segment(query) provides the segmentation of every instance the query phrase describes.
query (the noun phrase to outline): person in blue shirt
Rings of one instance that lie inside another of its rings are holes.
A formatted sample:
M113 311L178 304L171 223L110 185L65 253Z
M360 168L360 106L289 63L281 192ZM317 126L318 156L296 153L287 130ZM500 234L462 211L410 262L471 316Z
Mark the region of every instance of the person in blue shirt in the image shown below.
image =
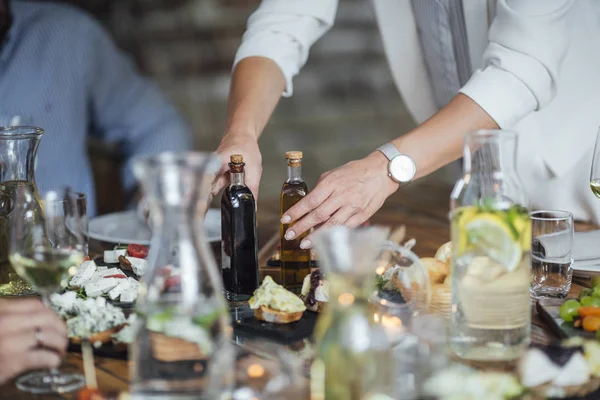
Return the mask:
M0 117L20 116L31 117L33 124L45 130L37 155L35 174L37 184L41 192L66 186L86 194L88 201L88 212L92 217L96 212L94 185L86 141L90 135L119 144L126 158L122 174L122 186L129 192L135 191L136 184L132 171L132 162L135 157L166 151L185 151L193 147L191 129L153 83L139 74L134 65L116 46L100 24L84 12L70 6L48 2L0 0Z

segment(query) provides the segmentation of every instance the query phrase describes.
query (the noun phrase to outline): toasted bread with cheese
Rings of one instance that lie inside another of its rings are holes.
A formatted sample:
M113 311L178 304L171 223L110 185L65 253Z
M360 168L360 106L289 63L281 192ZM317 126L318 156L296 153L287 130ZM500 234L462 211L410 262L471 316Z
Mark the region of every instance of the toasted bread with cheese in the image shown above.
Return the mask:
M302 318L304 311L294 312L287 312L275 310L271 308L265 306L261 306L254 310L254 316L258 319L267 322L279 324L284 324L291 323L297 321Z
M117 333L128 324L121 324L110 329L92 334L89 338L89 342L93 344L99 342L103 344L108 343L112 341L112 335ZM81 344L83 338L79 337L73 337L69 340L75 344Z

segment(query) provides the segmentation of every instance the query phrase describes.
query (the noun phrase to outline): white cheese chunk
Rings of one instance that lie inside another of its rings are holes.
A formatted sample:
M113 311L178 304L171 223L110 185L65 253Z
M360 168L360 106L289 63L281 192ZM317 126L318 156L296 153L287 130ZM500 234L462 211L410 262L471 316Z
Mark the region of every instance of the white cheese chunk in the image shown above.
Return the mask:
M115 278L103 278L95 281L89 282L84 285L85 292L88 297L97 297L103 295L101 294L107 293L114 288L120 283L121 279Z
M97 270L89 281L90 282L96 281L110 275L121 274L125 275L121 269L117 268L109 268L101 270L98 267L98 270Z
M128 250L124 249L120 249L118 250L110 250L104 251L104 262L107 263L118 263L118 257L121 256L126 256Z
M560 387L582 385L588 382L590 378L590 369L585 359L581 353L575 352L571 357L567 363L562 367L558 376L553 380L553 384Z
M518 368L520 375L522 385L529 388L544 384L553 380L560 374L560 368L554 364L546 354L540 350L534 348L527 351L521 359Z
M131 286L130 282L126 279L120 279L120 280L119 284L108 292L108 295L111 300L116 300L122 293L131 288ZM106 279L111 279L109 278L103 278Z
M92 260L83 262L73 277L70 282L70 286L74 288L79 288L87 281L91 280L97 270L97 264Z
M120 301L122 302L129 303L135 301L137 297L137 290L135 290L135 291L130 288L130 289L122 293L120 297Z
M143 276L145 272L147 264L147 261L144 259L132 257L126 257L129 262L131 263L133 272L138 276Z

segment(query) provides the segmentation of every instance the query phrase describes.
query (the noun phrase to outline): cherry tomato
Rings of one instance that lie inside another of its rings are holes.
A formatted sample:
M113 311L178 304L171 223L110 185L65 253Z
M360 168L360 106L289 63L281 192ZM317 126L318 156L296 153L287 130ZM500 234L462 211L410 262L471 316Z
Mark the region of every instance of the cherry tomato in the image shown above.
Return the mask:
M78 400L102 400L105 398L99 390L97 389L87 388L87 387L83 389L81 389L78 393Z
M146 246L134 244L129 244L127 248L127 253L132 257L145 259L147 257L148 253L148 249Z
M175 287L179 285L181 281L180 276L170 276L165 279L164 285L164 289L167 290L173 287Z
M586 331L591 332L595 332L599 330L600 330L600 317L596 316L588 316L583 319L583 329Z
M85 256L83 260L85 261L83 262L87 261L91 261L91 258L89 256Z

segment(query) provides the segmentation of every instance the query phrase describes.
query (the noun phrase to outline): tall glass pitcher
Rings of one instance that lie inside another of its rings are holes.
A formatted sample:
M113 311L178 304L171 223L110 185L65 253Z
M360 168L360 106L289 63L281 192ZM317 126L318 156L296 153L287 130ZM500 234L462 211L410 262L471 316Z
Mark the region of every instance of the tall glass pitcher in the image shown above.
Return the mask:
M451 196L451 233L453 245L452 272L452 313L450 335L450 344L458 356L466 359L486 361L498 361L518 358L530 341L530 309L529 288L531 280L531 262L530 258L531 226L525 194L516 170L517 136L513 132L499 131L478 131L466 135L464 145L464 174L456 184Z
M220 392L225 391L229 374L232 370L233 354L230 344L231 328L218 269L205 236L203 226L211 180L210 176L218 170L219 164L217 157L204 153L164 154L135 161L135 172L149 203L153 233L148 258L148 270L144 276L137 304L136 338L130 348L132 389L135 399L170 398L218 399Z
M43 134L42 128L20 126L18 127L0 127L0 296L14 296L31 294L31 287L17 276L8 260L8 244L9 226L11 222L11 215L16 197L17 191L25 190L35 197L34 202L38 204L41 212L41 202L34 176L35 160L39 142Z
M379 395L389 399L393 391L393 364L390 340L383 326L375 321L377 310L374 304L368 302L375 288L374 284L375 272L382 249L387 238L388 230L375 227L353 230L342 227L336 227L315 233L315 246L320 256L321 264L330 288L330 302L318 321L315 334L316 346L316 360L313 366L312 377L313 395L317 397L322 396L327 400L345 400L374 398Z

